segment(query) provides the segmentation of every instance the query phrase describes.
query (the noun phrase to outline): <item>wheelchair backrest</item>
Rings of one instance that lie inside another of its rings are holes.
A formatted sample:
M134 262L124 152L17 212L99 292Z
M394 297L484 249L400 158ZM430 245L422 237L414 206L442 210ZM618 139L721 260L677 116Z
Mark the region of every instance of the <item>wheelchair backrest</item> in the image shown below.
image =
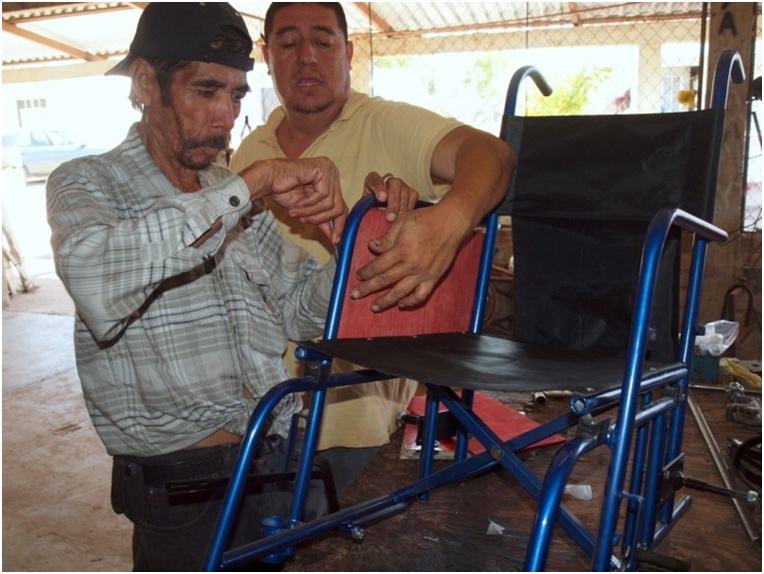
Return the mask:
M513 338L529 342L554 345L572 349L618 354L626 348L644 233L652 216L663 207L679 207L710 222L713 214L724 111L715 109L701 112L600 116L525 117L506 115L501 133L519 157L509 192L498 212L512 216L514 260L514 309ZM675 356L677 342L681 236L676 234L662 263L659 284L672 286L654 303L651 325L654 330L650 359L667 360Z
M413 308L393 308L377 313L372 312L370 306L374 298L381 296L382 292L357 300L350 299L349 294L357 283L356 272L375 257L368 246L369 241L384 234L390 226L383 210L372 208L364 215L352 246L352 259L342 306L342 314L339 324L337 338L346 338L417 335L427 333L459 332L469 330L484 234L475 231L462 245L452 266L425 302Z

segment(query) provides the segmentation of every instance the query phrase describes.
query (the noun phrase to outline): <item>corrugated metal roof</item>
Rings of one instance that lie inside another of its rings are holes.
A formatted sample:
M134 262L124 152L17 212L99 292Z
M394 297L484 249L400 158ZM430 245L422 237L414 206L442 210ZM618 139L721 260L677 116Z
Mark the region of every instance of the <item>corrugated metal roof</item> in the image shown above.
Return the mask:
M583 2L575 3L540 2L530 3L508 2L375 2L371 3L344 3L351 35L396 36L464 33L496 29L521 30L550 27L588 26L602 24L635 23L657 20L701 17L701 2L627 2L623 3ZM95 61L125 54L134 33L143 3L4 3L2 51L3 69L20 67ZM269 4L264 2L232 2L245 18L253 38L259 38L265 13Z

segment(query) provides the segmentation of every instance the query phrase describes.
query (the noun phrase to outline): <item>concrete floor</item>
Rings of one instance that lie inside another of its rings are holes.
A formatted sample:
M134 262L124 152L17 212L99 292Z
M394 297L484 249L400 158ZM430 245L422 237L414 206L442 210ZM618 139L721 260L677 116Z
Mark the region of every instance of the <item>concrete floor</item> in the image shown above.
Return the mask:
M132 570L131 549L131 526L126 519L113 513L109 501L111 461L94 431L85 408L75 368L72 339L73 305L58 280L50 276L35 276L37 291L13 295L9 306L3 309L3 377L3 482L3 546L2 567L4 571L128 571Z

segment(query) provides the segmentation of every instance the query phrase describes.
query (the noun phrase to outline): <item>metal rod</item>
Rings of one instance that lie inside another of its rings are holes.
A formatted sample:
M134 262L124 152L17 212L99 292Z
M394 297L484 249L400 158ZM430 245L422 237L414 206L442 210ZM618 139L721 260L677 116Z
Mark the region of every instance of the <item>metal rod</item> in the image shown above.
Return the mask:
M687 396L687 402L717 469L726 487L731 490L735 490L734 478L729 469L726 462L719 449L718 444L701 410L698 401L690 390ZM747 506L739 498L730 498L739 516L745 531L754 550L761 551L762 547L761 540L761 533L757 528Z
M691 384L688 386L692 389L702 391L722 392L726 392L729 390L729 386L719 385L711 385L695 384ZM762 393L761 389L752 389L743 387L741 392L745 394L761 395Z

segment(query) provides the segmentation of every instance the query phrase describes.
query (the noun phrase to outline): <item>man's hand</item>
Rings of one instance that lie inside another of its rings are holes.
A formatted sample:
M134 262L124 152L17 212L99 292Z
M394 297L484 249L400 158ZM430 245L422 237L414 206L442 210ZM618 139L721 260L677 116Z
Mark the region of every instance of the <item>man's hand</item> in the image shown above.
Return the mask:
M371 250L380 256L358 271L357 276L362 282L354 288L351 297L360 298L386 288L391 289L372 303L371 309L379 311L396 304L401 307L413 306L424 301L450 266L462 242L488 212L498 204L506 192L515 163L514 153L502 140L468 126L460 126L445 135L437 145L431 159L430 172L433 182L450 182L450 190L432 207L398 214L387 234L369 243Z
M410 307L423 302L433 290L439 280L447 271L455 257L463 237L462 233L454 233L453 225L455 215L446 213L446 209L438 204L428 208L410 211L400 214L385 235L371 241L369 248L379 256L358 271L357 275L361 282L352 290L351 297L357 299L387 288L391 288L386 294L372 302L371 307L373 311L381 311L396 304L400 307Z
M386 203L386 218L388 222L393 222L399 214L413 210L416 205L419 195L417 191L410 187L401 179L395 177L391 174L382 176L376 172L370 172L365 179L363 196L373 194L379 202Z
M289 215L305 223L317 225L336 245L340 240L348 212L348 208L342 196L338 169L328 158L313 158L311 159L289 160L281 159L256 161L239 173L250 189L250 199L254 202L268 195L288 210Z

